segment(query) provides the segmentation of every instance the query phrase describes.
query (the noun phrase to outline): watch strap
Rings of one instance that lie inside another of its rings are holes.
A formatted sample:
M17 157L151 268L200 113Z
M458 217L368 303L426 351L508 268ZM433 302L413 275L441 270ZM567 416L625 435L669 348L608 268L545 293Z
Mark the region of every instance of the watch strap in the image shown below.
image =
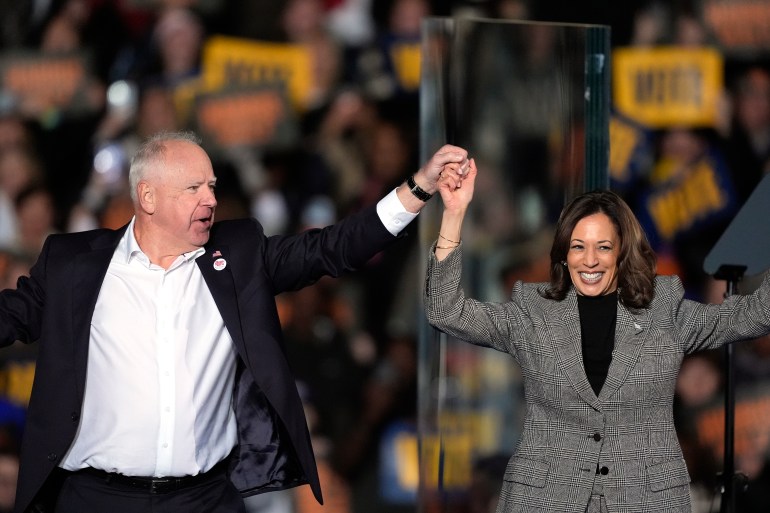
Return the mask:
M412 175L407 178L406 182L412 194L423 202L427 202L431 199L432 195L424 190L415 183L413 175Z

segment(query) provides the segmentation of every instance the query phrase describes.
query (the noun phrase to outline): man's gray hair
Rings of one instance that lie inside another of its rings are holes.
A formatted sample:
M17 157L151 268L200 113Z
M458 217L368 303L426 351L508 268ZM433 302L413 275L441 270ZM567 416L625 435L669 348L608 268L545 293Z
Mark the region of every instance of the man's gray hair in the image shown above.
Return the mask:
M138 201L137 192L138 183L143 179L148 168L151 165L162 159L166 149L166 143L170 141L186 141L198 145L202 144L199 136L191 131L161 131L147 138L140 146L132 158L129 170L129 183L131 199L135 203Z

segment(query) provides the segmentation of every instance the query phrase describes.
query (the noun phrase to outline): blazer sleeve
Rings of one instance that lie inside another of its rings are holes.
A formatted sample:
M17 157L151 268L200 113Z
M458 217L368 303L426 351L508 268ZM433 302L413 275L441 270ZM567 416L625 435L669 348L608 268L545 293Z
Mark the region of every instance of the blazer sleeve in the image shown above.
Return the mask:
M330 226L320 229L311 229L296 235L266 237L262 256L267 274L276 294L304 287L327 275L335 277L362 267L373 257L399 238L393 235L387 230L377 214L375 205L349 216Z
M27 343L36 341L40 338L45 298L45 287L46 264L50 245L50 236L46 241L37 261L31 269L30 276L23 276L18 279L16 289L8 289L0 291L0 346L4 347L12 344L16 341Z
M505 303L485 302L466 297L461 285L462 244L439 263L434 254L435 242L429 253L429 259L423 296L423 301L428 322L435 328L454 337L480 346L491 347L500 351L507 352L517 358L517 349L520 341L525 341L533 336L533 322L526 304L528 291L521 282L517 283L511 295L511 300Z
M688 354L702 350L714 349L728 343L757 338L770 333L770 274L766 274L757 290L748 295L733 295L728 297L720 304L705 304L684 298L684 288L678 277L657 277L656 285L655 303L664 307L670 320L671 328L675 330L684 352Z

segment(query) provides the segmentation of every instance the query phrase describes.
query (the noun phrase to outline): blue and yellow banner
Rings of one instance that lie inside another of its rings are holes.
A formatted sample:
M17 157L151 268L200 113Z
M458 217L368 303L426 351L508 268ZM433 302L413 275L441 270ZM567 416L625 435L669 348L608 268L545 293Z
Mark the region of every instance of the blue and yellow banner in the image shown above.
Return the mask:
M609 129L610 145L609 168L611 189L622 193L635 187L639 180L643 179L651 167L653 158L653 142L652 131L640 124L614 113L610 118Z
M737 202L729 171L718 152L712 150L698 161L691 163L674 178L650 188L641 195L641 202L636 209L639 218L654 247L675 241L682 236L693 234L717 223L730 219L736 212ZM658 166L666 166L667 162L659 162Z

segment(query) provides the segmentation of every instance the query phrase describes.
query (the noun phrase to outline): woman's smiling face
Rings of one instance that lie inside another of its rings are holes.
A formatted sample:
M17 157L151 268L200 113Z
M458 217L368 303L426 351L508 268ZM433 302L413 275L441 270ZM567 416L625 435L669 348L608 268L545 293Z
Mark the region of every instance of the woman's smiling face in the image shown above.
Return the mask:
M571 236L566 262L572 282L579 294L587 296L599 296L614 292L617 288L617 261L621 242L615 226L607 215L603 213L596 213L583 218L576 224Z

